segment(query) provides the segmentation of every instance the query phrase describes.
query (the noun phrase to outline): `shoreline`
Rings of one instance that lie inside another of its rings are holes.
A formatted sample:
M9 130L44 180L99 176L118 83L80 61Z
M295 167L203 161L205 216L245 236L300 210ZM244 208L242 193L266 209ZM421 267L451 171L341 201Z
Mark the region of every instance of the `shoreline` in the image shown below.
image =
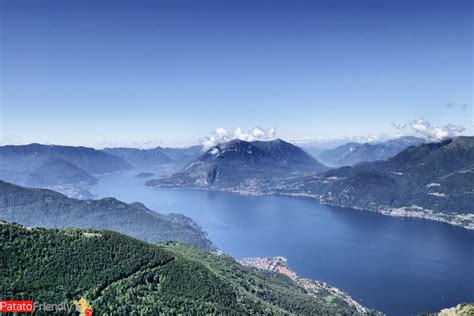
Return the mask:
M381 214L386 216L397 217L415 218L433 221L447 224L469 230L474 230L474 214L467 213L459 214L448 214L422 208L416 205L408 206L403 206L398 208L382 207L379 209L375 210L346 206L325 201L320 197L305 193L267 193L255 191L244 191L237 189L213 189L194 187L155 187L144 185L150 189L174 189L195 190L215 192L224 192L237 194L245 196L272 196L287 196L299 198L309 198L317 201L318 204L337 207L348 208L357 211L363 211Z
M286 257L254 257L252 258L246 258L237 261L241 264L248 267L252 267L257 269L279 273L285 275L306 291L309 296L316 296L319 290L325 290L335 297L341 299L349 305L355 307L358 313L365 314L369 314L372 310L362 305L351 297L348 293L346 293L335 287L333 287L322 281L308 279L300 277L288 267Z

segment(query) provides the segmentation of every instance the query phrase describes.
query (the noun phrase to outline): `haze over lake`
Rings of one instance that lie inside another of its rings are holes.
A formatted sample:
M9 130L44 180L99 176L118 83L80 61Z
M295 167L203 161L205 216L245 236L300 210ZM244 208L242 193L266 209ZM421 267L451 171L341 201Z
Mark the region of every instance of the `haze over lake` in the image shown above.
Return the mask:
M136 170L102 176L91 192L101 197L112 196L128 202L140 201L153 210L164 212L179 212L191 217L202 226L216 246L238 259L246 257L281 256L287 257L291 268L301 276L324 281L349 293L354 298L366 306L380 310L390 315L403 315L439 310L446 307L474 300L474 289L470 280L474 280L474 232L446 224L414 218L395 218L374 213L321 205L311 199L279 196L244 196L232 193L191 190L156 190L147 188L142 184L147 180L134 177L140 172Z

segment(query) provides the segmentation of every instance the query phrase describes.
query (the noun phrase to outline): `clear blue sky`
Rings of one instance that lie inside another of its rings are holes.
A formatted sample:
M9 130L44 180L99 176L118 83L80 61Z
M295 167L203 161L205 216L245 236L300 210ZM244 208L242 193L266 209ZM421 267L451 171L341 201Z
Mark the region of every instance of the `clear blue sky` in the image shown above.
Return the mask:
M218 127L235 128L276 127L280 138L336 137L344 135L395 134L392 123L409 122L421 116L435 125L462 124L473 135L472 106L472 24L473 6L471 1L185 1L45 1L0 0L1 18L1 95L1 137L12 135L19 141L94 145L103 142L161 140L168 145L191 143Z

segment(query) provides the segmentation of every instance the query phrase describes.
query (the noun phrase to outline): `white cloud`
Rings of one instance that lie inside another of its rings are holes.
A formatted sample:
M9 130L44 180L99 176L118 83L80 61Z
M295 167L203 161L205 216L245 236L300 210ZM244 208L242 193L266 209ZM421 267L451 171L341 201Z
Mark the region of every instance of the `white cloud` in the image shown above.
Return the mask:
M410 123L410 127L416 132L427 137L428 139L433 140L441 140L457 136L458 135L465 131L465 129L462 125L458 125L448 124L443 127L433 125L429 122L422 118L418 118Z
M232 140L237 139L245 141L266 140L270 140L275 138L276 133L276 129L272 128L265 130L259 127L256 127L250 130L246 131L239 127L238 127L233 130L235 131L230 131L224 128L218 128L213 131L210 136L200 139L200 143L203 147L203 150L206 150L218 144L227 142Z
M265 137L265 133L262 129L258 128L254 128L252 131L252 135L257 138L264 137Z

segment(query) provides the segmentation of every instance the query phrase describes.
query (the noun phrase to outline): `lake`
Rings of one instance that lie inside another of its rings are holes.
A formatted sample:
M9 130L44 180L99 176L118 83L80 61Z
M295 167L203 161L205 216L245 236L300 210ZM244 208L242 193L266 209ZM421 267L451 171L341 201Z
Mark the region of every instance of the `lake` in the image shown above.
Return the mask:
M363 305L382 311L390 315L408 315L423 312L432 312L464 302L474 302L474 232L446 224L421 219L389 217L375 213L322 205L308 198L277 196L244 196L232 193L191 190L163 190L149 189L144 186L145 179L135 177L141 170L134 170L102 176L99 183L90 191L100 197L110 196L128 202L140 201L151 209L162 213L179 212L192 218L207 231L212 242L219 248L236 258L274 256L287 257L290 268L303 277L324 281L348 293Z

